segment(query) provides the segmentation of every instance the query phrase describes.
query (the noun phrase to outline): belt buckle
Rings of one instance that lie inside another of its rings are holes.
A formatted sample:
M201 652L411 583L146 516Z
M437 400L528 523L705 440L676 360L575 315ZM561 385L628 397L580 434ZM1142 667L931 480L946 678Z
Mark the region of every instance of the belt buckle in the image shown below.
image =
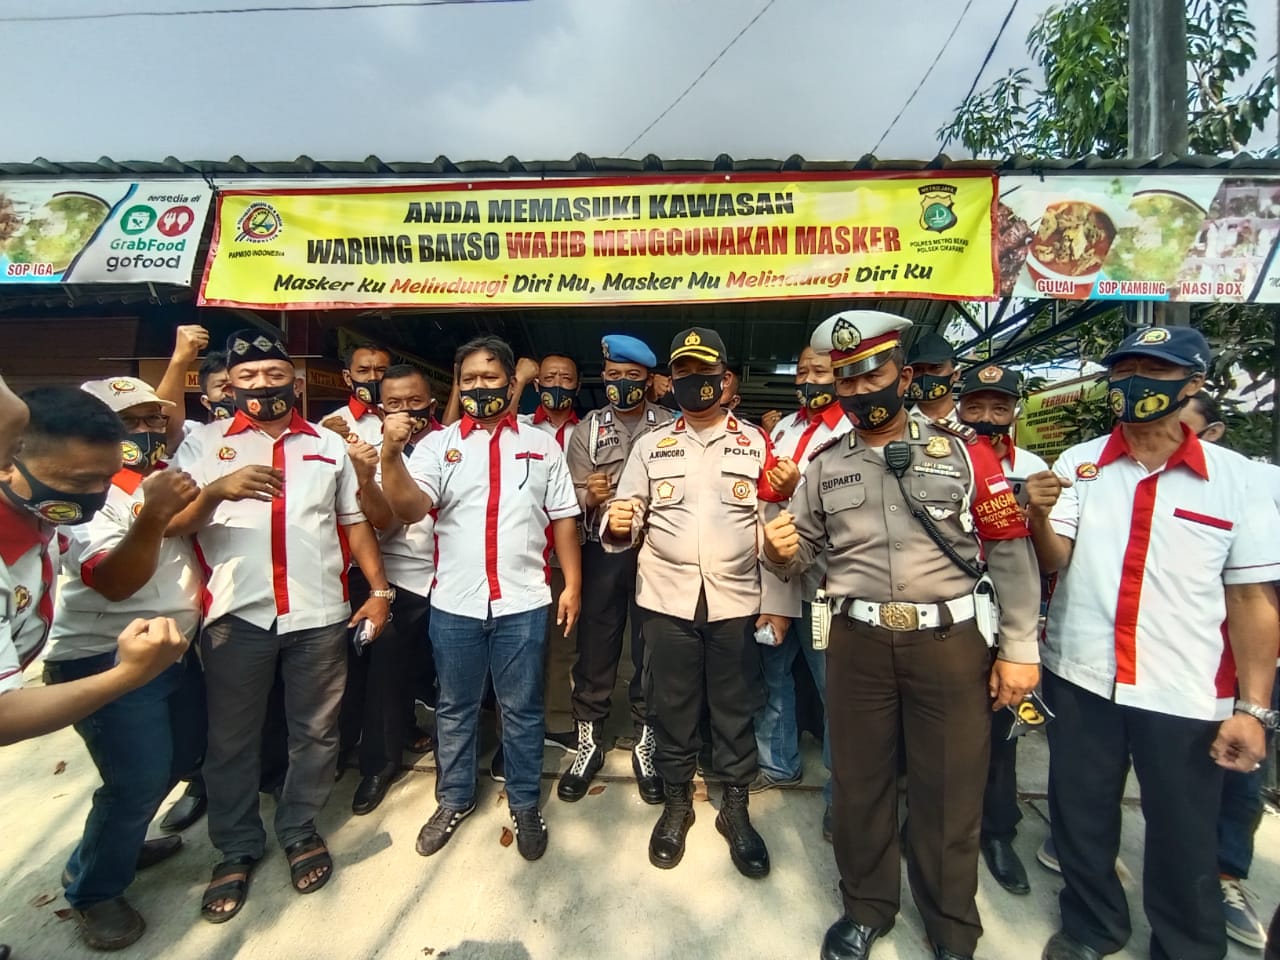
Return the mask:
M900 602L888 602L880 605L879 616L881 626L887 629L897 631L913 631L919 628L918 609L915 604Z

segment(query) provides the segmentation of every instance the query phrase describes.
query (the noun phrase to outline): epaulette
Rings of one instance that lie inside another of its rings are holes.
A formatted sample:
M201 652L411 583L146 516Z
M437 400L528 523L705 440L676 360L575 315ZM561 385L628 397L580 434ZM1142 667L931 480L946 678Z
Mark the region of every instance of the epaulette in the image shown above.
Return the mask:
M967 445L976 442L978 435L974 429L963 424L947 419L937 419L929 421L933 427L964 440Z
M816 447L808 454L807 461L812 462L818 455L834 447L847 438L845 434L830 437ZM847 435L849 437L854 437L854 431L850 430Z

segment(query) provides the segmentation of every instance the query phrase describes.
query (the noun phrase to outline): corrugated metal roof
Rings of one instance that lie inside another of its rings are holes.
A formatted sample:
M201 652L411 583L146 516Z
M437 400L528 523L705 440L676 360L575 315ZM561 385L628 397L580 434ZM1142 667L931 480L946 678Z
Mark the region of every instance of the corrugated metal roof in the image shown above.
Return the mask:
M529 176L549 177L600 174L697 174L729 172L838 171L992 170L1006 172L1088 172L1109 170L1176 172L1198 172L1208 170L1280 173L1280 158L1238 154L1232 157L1164 155L1148 159L1103 159L1093 155L1074 159L1010 158L1005 160L981 159L953 159L942 153L928 160L878 158L869 154L855 160L809 160L796 153L784 159L752 158L738 159L723 153L714 158L666 159L651 154L639 159L592 157L580 153L563 160L522 160L512 156L501 160L454 160L442 155L430 161L387 161L371 154L363 160L316 160L305 155L283 161L249 161L237 155L225 160L116 160L104 156L95 161L51 161L41 157L29 162L0 162L0 177L92 177L170 178L179 176L226 178L259 177L400 177L469 176L480 177Z

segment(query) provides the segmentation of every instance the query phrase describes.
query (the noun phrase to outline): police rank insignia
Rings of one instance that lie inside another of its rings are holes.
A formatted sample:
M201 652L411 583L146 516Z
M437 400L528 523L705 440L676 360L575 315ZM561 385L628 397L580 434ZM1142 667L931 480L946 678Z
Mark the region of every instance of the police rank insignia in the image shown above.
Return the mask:
M926 446L925 452L927 456L934 458L944 458L951 455L951 446L949 438L944 436L935 436L930 438Z
M669 436L663 438L657 442L656 447L660 449L676 446L679 442L677 438Z

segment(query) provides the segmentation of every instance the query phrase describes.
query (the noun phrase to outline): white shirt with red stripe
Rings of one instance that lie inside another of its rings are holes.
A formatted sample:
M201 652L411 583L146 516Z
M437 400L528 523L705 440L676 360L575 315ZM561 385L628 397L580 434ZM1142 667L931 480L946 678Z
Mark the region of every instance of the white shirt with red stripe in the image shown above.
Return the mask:
M378 445L381 441L384 420L378 415L377 408L366 404L352 396L347 403L321 419L322 421L331 416L340 416L345 420L350 431L355 433L362 440L372 445Z
M419 522L407 526L394 520L391 526L377 532L382 555L385 575L389 583L397 589L403 589L422 597L429 597L435 575L435 512L434 508ZM381 484L382 473L380 462L375 477L375 482ZM438 423L432 420L432 432L443 429ZM380 452L382 440L380 436L376 446ZM418 445L427 442L425 436Z
M22 671L34 661L44 647L53 618L53 596L57 568L65 540L56 528L11 505L7 499L0 497L0 692L22 687Z
M776 457L793 459L803 474L811 454L830 439L844 435L851 429L852 425L839 402L833 402L820 410L810 413L802 409L793 415L785 417L776 425L771 438Z
M519 414L518 419L521 424L531 425L553 437L563 453L566 449L575 427L580 422L576 412L571 411L565 422L558 427L551 421L549 412L540 404L532 414Z
M1236 670L1225 634L1225 585L1280 581L1280 520L1244 457L1223 448L1201 442L1184 426L1184 441L1163 467L1151 472L1131 457L1122 430L1068 449L1056 461L1053 472L1072 481L1049 516L1054 531L1075 541L1070 561L1059 575L1048 613L1041 662L1058 676L1119 704L1192 719L1217 720L1231 715Z
M221 430L202 430L183 443L174 466L188 472L202 487L247 465L267 465L283 472L283 494L269 502L251 499L219 503L208 525L196 534L196 553L206 572L205 622L232 614L265 630L275 622L281 634L330 625L350 616L346 574L350 557L343 528L365 521L357 496L357 481L341 436L308 423L295 411L286 432L274 440L240 412Z
M89 522L67 528L68 548L61 558L67 578L58 593L47 661L70 660L115 651L119 634L136 618L172 617L189 640L194 637L199 620L203 578L189 537L166 537L161 544L156 571L147 583L126 600L112 601L93 589L94 569L125 538L144 503L141 473L121 469L112 480L106 504Z
M436 581L431 594L432 606L455 615L481 619L522 613L550 603L548 526L555 520L578 517L580 511L567 466L555 438L508 415L491 434L466 414L460 421L432 434L415 448L409 460L410 474L436 505Z

